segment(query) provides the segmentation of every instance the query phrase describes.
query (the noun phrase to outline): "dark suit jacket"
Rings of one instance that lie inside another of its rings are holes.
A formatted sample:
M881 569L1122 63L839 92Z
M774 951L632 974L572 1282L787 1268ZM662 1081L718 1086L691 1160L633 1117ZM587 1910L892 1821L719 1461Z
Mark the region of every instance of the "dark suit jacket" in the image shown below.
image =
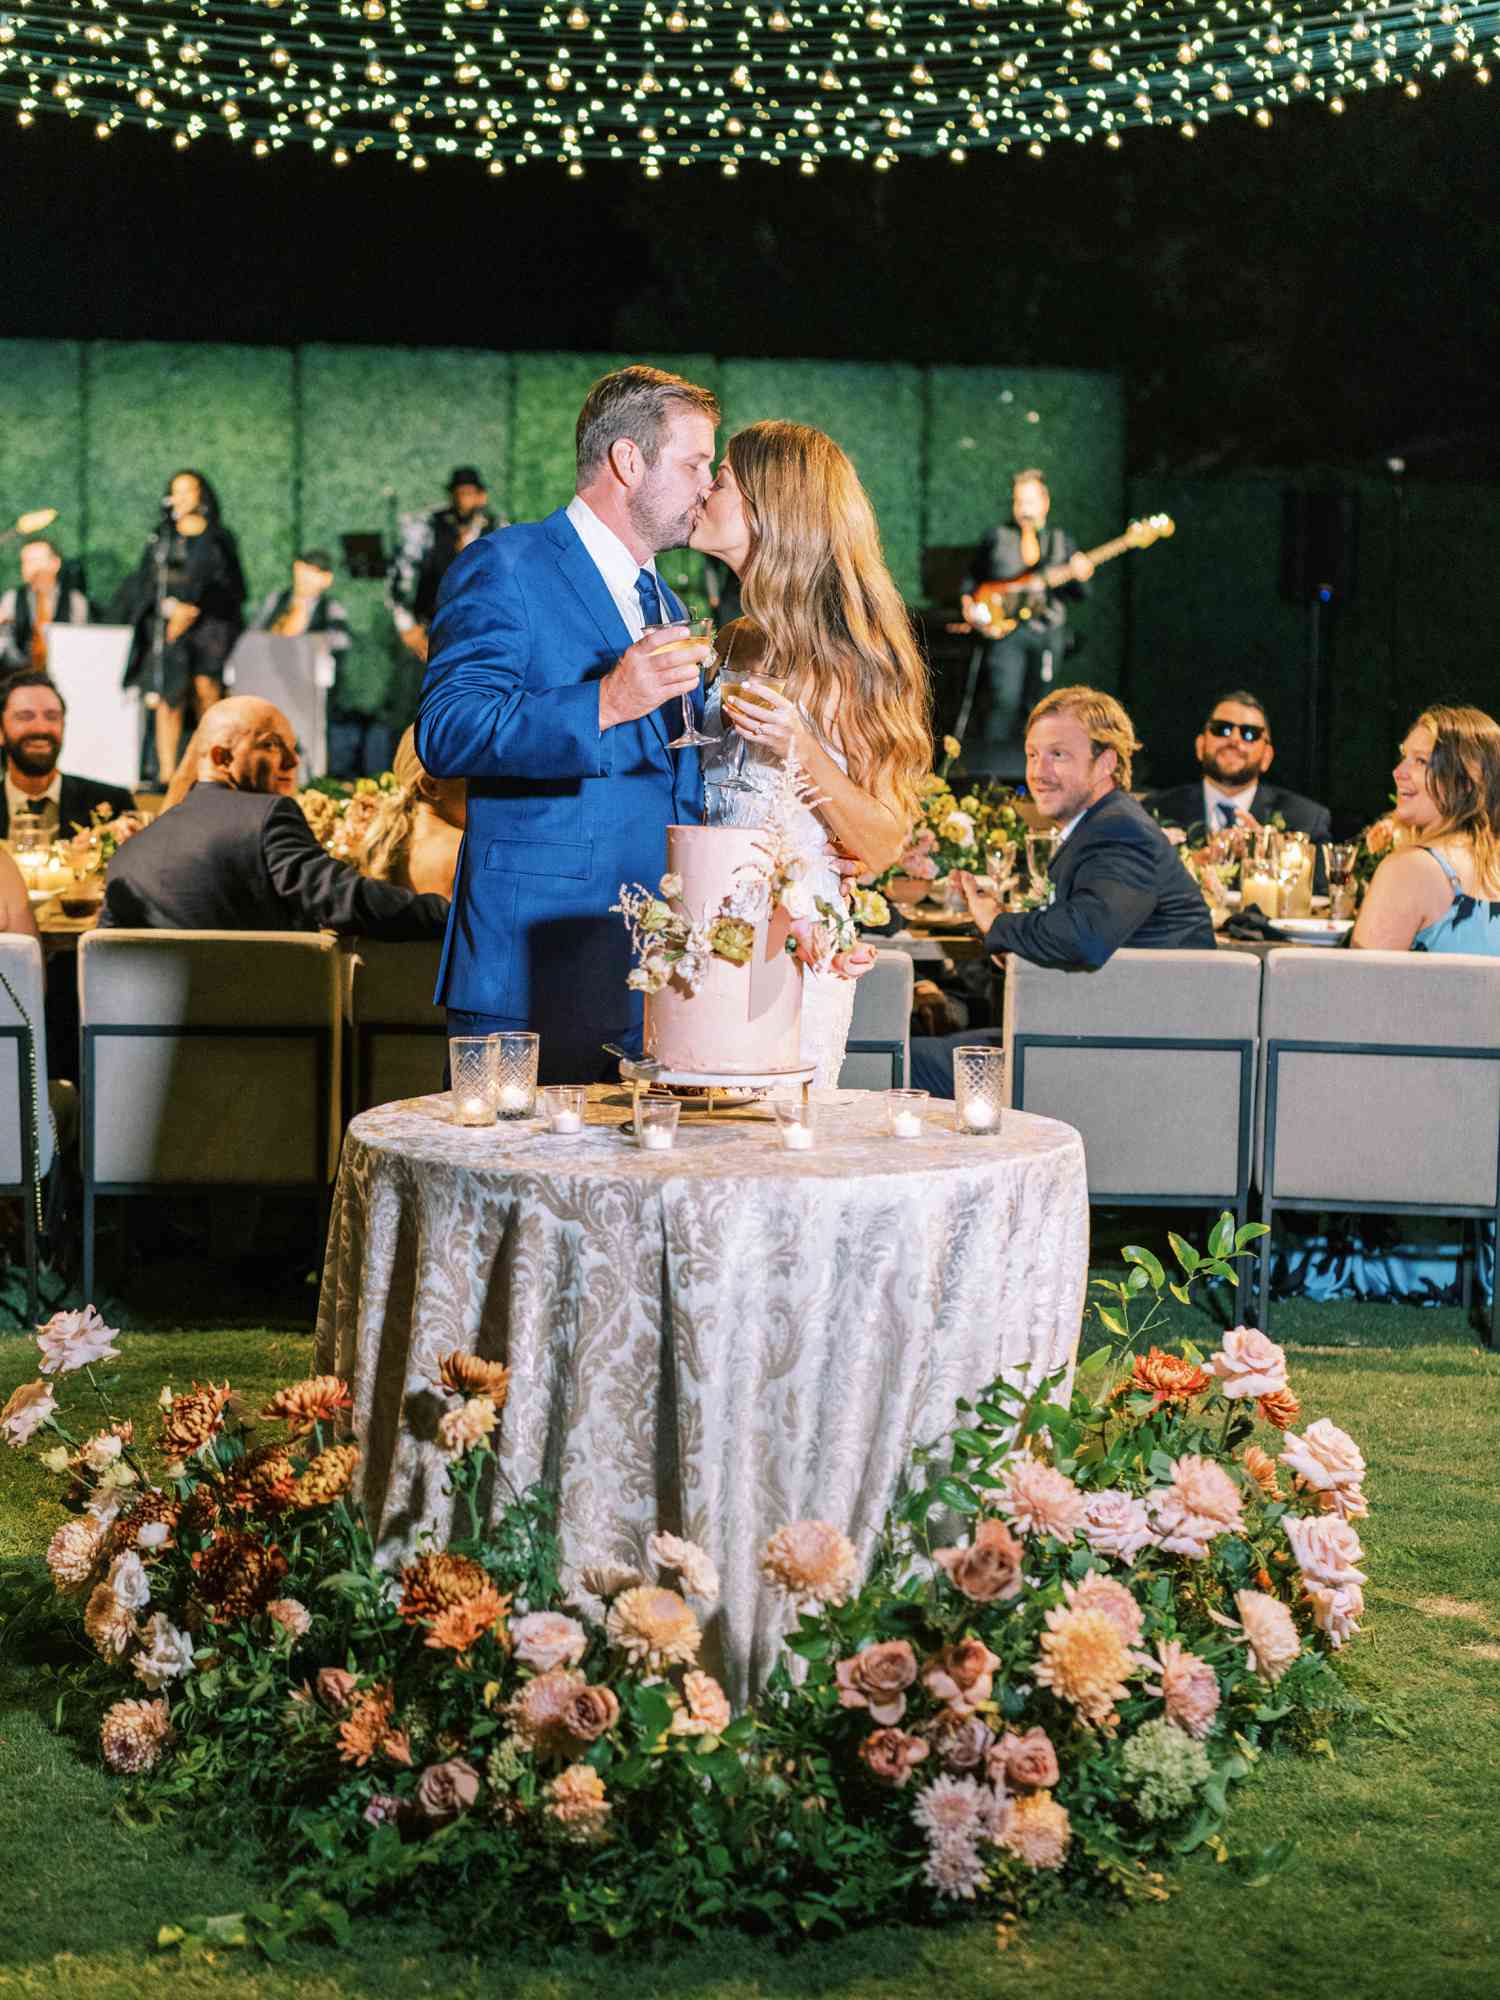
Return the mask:
M998 524L974 551L962 587L967 594L983 581L1003 581L1025 572L1028 567L1022 554L1020 530L1012 522ZM1088 595L1088 585L1071 579L1048 592L1019 631L1023 637L1031 627L1054 637L1067 620L1067 600L1080 601ZM1048 524L1039 537L1041 553L1037 569L1061 566L1076 552L1077 545L1065 531Z
M1088 809L1062 846L1051 871L1056 894L1050 907L1018 915L1001 914L992 925L984 942L991 953L1011 951L1036 964L1057 969L1098 969L1121 947L1157 949L1215 949L1215 936L1204 899L1155 820L1127 794L1116 789Z
M64 838L78 828L88 828L92 810L98 805L107 803L115 814L135 811L135 800L131 792L120 787L86 777L63 773L59 801L59 835ZM0 838L7 838L10 830L8 805L3 787L0 785Z
M1258 785L1248 809L1256 820L1266 824L1279 812L1288 830L1306 834L1319 843L1331 838L1331 816L1327 806L1265 781ZM1189 829L1204 824L1204 805L1201 781L1152 792L1145 801L1148 809L1161 823Z
M355 868L328 855L316 840L294 799L249 793L211 782L197 784L184 800L119 848L109 864L101 926L198 930L330 930L398 940L437 938L445 927L449 903L439 895L421 895L361 876Z

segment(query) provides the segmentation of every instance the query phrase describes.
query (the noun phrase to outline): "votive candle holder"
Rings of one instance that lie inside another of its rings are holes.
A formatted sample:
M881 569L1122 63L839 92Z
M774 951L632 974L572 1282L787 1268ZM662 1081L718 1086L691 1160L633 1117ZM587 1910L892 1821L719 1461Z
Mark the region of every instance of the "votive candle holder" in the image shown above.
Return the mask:
M961 1132L992 1137L1000 1132L1004 1105L1006 1062L1004 1049L993 1045L965 1045L955 1048L953 1057L957 1121Z
M793 1152L802 1152L814 1149L818 1136L817 1108L799 1097L794 1099L777 1099L773 1101L779 1143L782 1149Z
M494 1125L497 1113L497 1085L490 1038L465 1036L449 1038L450 1097L455 1117L460 1125L476 1127Z
M583 1085L555 1085L542 1088L542 1108L550 1131L557 1135L578 1134L584 1129L587 1091Z
M645 1150L656 1152L670 1150L674 1147L681 1108L680 1100L674 1097L648 1095L641 1098L636 1106L635 1121L637 1142Z
M498 1116L502 1121L529 1118L535 1112L540 1038L536 1032L504 1031L490 1036Z
M922 1136L929 1099L929 1092L918 1089L894 1089L886 1092L888 1127L892 1136L898 1139L916 1139Z

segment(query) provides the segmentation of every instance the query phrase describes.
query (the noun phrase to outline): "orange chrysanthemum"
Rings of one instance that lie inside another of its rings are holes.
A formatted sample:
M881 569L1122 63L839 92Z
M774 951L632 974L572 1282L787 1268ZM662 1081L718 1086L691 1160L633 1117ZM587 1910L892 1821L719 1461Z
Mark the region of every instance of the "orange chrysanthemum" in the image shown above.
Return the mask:
M497 1410L502 1409L507 1398L511 1372L507 1366L458 1350L451 1350L441 1356L439 1362L439 1378L443 1387L463 1397L485 1397L493 1401Z
M1263 1419L1278 1429L1284 1431L1297 1421L1300 1414L1300 1403L1294 1394L1287 1386L1257 1398L1257 1406Z
M216 1621L247 1618L260 1612L276 1594L288 1568L286 1559L274 1544L266 1545L257 1536L235 1530L218 1533L208 1547L195 1553L192 1558L198 1596Z
M1132 1376L1116 1393L1139 1391L1152 1395L1152 1412L1165 1403L1182 1403L1207 1390L1212 1379L1201 1367L1181 1357L1171 1355L1152 1345L1146 1355L1134 1357Z
M390 1728L395 1705L394 1688L388 1683L379 1683L356 1694L338 1728L341 1760L363 1766L378 1753L390 1756L397 1762L410 1762L410 1750L404 1733Z
M223 1427L223 1413L231 1393L228 1381L221 1385L202 1386L195 1382L192 1391L175 1397L164 1414L160 1434L160 1443L163 1450L174 1459L185 1459L202 1450Z
M222 1506L233 1512L266 1514L277 1511L290 1501L296 1482L296 1470L287 1447L284 1443L273 1443L255 1449L233 1465L226 1476L220 1495Z
M403 1620L412 1624L433 1620L446 1610L473 1600L492 1587L489 1575L479 1563L468 1557L445 1551L429 1551L404 1567L401 1573L402 1593L398 1611Z
M294 1483L288 1497L290 1506L304 1511L331 1504L349 1490L360 1455L358 1446L351 1443L330 1447L314 1457Z
M311 1430L316 1422L333 1420L340 1412L352 1409L352 1399L347 1384L336 1375L320 1375L279 1389L260 1413L264 1420L284 1419L295 1435Z
M507 1619L511 1598L496 1591L492 1585L487 1586L474 1596L444 1609L432 1620L425 1644L430 1648L464 1654L487 1632L503 1645L508 1644Z
M1279 1498L1281 1494L1276 1461L1254 1444L1249 1444L1244 1451L1241 1458L1246 1471L1256 1484L1265 1498L1272 1500Z
M181 1505L167 1494L157 1489L150 1489L139 1496L116 1520L110 1528L106 1546L108 1558L136 1548L139 1529L158 1522L174 1529L182 1513Z
M1042 1657L1034 1672L1036 1681L1073 1706L1084 1719L1096 1725L1109 1726L1117 1703L1126 1695L1125 1680L1134 1666L1131 1652L1115 1621L1101 1609L1078 1610L1057 1606L1046 1614L1047 1629L1040 1639Z

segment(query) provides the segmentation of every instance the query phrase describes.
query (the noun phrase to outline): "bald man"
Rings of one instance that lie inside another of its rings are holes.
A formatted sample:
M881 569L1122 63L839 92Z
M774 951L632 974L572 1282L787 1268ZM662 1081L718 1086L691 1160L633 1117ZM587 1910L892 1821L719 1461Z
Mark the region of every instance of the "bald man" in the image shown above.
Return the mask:
M448 900L373 881L324 852L292 798L298 761L294 731L284 715L269 702L236 696L209 708L193 737L194 781L179 802L117 850L109 865L102 926L194 930L329 930L386 939L409 940L441 937L448 915Z

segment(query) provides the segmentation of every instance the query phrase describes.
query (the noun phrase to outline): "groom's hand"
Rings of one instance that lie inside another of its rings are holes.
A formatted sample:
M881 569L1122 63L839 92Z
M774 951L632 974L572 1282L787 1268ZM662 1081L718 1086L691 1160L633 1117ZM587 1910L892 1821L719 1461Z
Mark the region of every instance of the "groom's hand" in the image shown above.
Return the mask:
M680 628L654 628L633 644L600 683L599 718L601 731L646 716L674 696L689 695L699 684L701 663L713 655L710 643L690 638L685 622Z

